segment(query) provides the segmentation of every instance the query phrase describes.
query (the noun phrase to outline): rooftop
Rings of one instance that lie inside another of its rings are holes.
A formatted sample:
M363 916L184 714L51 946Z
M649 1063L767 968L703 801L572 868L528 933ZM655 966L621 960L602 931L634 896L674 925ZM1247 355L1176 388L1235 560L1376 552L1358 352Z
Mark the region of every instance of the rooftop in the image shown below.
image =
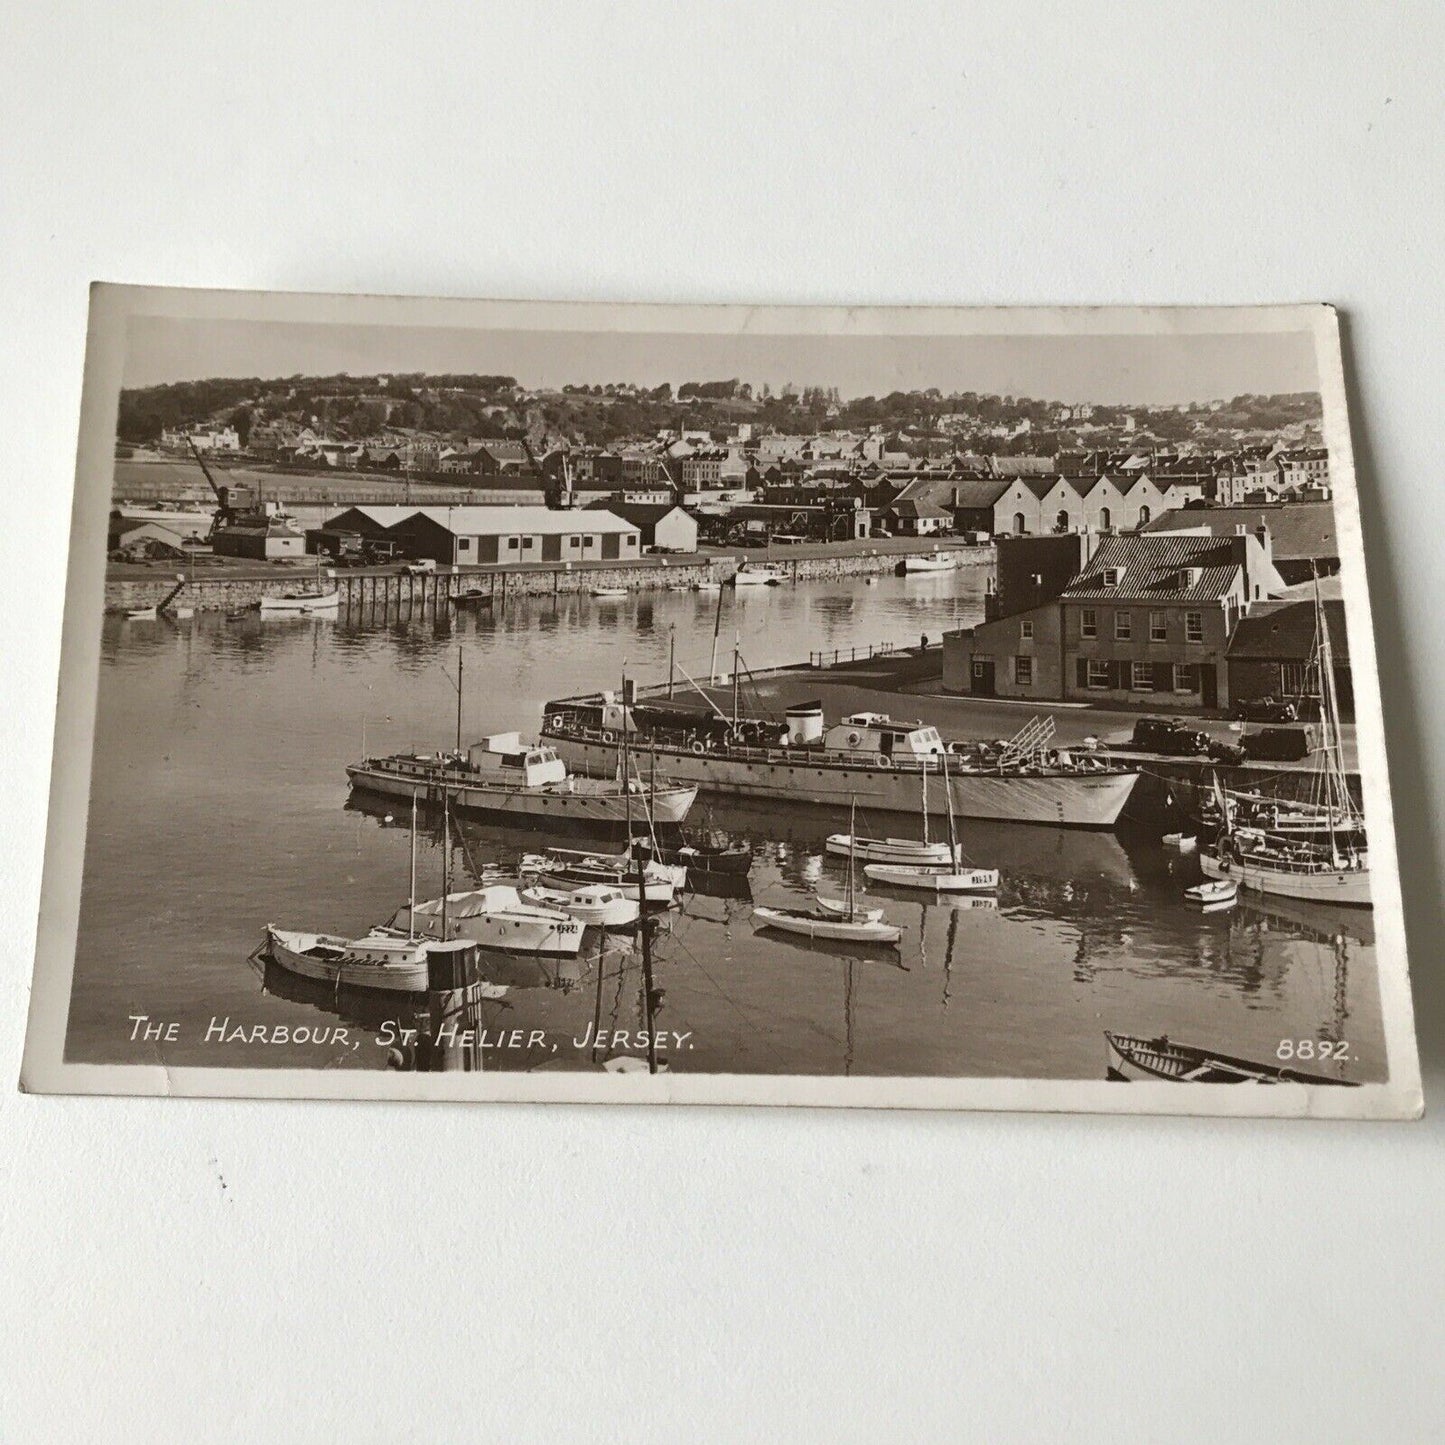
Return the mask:
M1196 534L1133 534L1105 537L1082 573L1061 594L1065 600L1138 601L1218 601L1233 593L1246 558L1243 539L1202 538ZM1111 586L1105 582L1106 569L1119 568L1118 581Z
M1273 556L1277 560L1339 557L1333 504L1329 502L1294 502L1235 507L1215 507L1168 510L1145 527L1146 534L1160 531L1205 530L1217 536L1234 535L1241 525L1250 533L1263 524L1270 532Z

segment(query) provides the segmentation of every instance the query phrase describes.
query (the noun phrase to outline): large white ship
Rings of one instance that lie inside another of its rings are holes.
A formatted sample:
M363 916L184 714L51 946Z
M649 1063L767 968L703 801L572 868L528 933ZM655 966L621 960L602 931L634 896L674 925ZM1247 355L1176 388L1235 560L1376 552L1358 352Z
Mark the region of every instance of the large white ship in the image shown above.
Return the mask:
M732 717L676 703L648 702L627 706L610 693L547 703L543 721L544 738L571 766L594 771L607 767L625 729L638 772L645 777L649 769L707 792L742 798L785 800L878 812L919 813L921 771L943 783L943 753L948 752L947 780L957 816L1108 830L1115 825L1139 777L1137 769L1089 753L1052 748L1052 719L1035 719L1012 740L1000 745L944 741L935 727L919 722L899 722L878 713L856 713L828 728L819 702L788 708L785 723L763 718Z
M601 824L611 827L650 819L654 825L674 825L683 823L699 789L689 782L643 782L634 775L626 785L607 776L616 768L617 748L597 757L595 768L583 768L600 776L570 776L566 762L550 744L524 744L515 732L487 737L463 752L389 755L350 765L346 769L353 789L439 804L445 794L451 809L545 822L559 821Z

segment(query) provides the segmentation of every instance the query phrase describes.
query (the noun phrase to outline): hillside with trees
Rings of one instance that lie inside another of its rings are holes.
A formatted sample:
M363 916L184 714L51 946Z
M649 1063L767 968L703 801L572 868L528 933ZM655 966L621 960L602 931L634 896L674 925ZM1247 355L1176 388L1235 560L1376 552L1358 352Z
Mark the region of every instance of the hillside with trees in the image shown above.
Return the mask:
M1073 407L1042 399L933 388L843 399L836 388L785 383L779 389L734 378L694 380L648 388L627 382L567 385L555 390L531 390L506 375L413 373L371 377L297 375L282 379L222 378L174 383L122 391L117 439L127 443L153 443L164 429L220 422L235 425L244 442L253 424L285 419L339 440L369 437L384 431L420 432L452 439L528 438L531 442L608 445L669 431L707 431L721 441L741 423L752 423L756 434L880 430L897 436L902 450L948 448L985 454L1042 453L1097 445L1100 434L1126 433L1153 443L1217 446L1244 435L1267 435L1321 424L1321 403L1318 394L1244 395L1181 407Z

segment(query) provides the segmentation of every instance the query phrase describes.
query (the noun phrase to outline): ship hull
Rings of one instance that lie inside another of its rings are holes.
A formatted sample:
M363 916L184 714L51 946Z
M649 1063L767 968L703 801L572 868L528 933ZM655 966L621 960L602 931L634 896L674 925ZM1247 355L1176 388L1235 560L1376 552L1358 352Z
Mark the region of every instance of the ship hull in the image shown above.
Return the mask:
M917 770L847 766L812 758L783 761L728 758L725 754L656 748L657 768L675 781L693 784L701 791L740 798L787 801L845 808L854 802L862 810L918 814L921 803ZM958 817L1096 829L1113 829L1137 781L1138 773L1040 773L1005 775L954 772L948 781ZM593 770L604 768L615 755L615 746L548 732L546 740L572 769ZM930 793L941 792L942 779L930 783ZM934 804L941 810L944 802L940 795ZM643 745L650 760L655 751Z
M318 957L312 950L319 944L345 949L348 941L326 935L307 935L268 928L269 955L277 965L293 974L320 982L396 992L424 993L427 988L428 970L425 958L418 945L415 957L404 961L386 963Z
M1316 872L1302 872L1276 868L1247 857L1230 860L1227 869L1215 853L1204 851L1199 854L1202 871L1208 879L1228 879L1253 892L1315 902L1342 904L1357 907L1371 907L1370 875L1367 869L1332 869Z
M630 819L638 822L645 816L643 796L634 795L630 802L617 790L595 792L585 788L569 788L566 782L554 788L504 788L450 780L446 786L451 808L459 811L544 822L560 821L622 826ZM380 769L356 766L346 769L354 789L408 800L417 795L426 801L427 785L418 778L392 774ZM658 825L679 825L685 820L698 791L695 785L657 788L651 799L652 822Z

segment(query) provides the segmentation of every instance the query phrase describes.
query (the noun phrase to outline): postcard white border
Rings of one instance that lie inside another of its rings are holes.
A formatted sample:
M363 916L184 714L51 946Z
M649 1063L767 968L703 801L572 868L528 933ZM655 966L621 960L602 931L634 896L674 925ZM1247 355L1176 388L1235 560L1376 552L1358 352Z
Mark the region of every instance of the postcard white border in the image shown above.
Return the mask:
M1417 1118L1423 1109L1376 660L1337 316L1332 306L1065 308L811 307L526 302L157 288L97 284L92 290L68 566L50 802L34 978L20 1087L30 1092L212 1097L764 1105L1375 1119ZM408 1074L376 1070L294 1070L70 1064L63 1057L70 1002L89 803L115 433L129 318L140 315L188 319L447 328L820 335L1193 335L1307 331L1314 339L1332 481L1355 698L1359 761L1371 843L1377 970L1390 1082L1353 1089L1289 1084L1262 1088L1069 1080L670 1074L655 1077L531 1072Z

